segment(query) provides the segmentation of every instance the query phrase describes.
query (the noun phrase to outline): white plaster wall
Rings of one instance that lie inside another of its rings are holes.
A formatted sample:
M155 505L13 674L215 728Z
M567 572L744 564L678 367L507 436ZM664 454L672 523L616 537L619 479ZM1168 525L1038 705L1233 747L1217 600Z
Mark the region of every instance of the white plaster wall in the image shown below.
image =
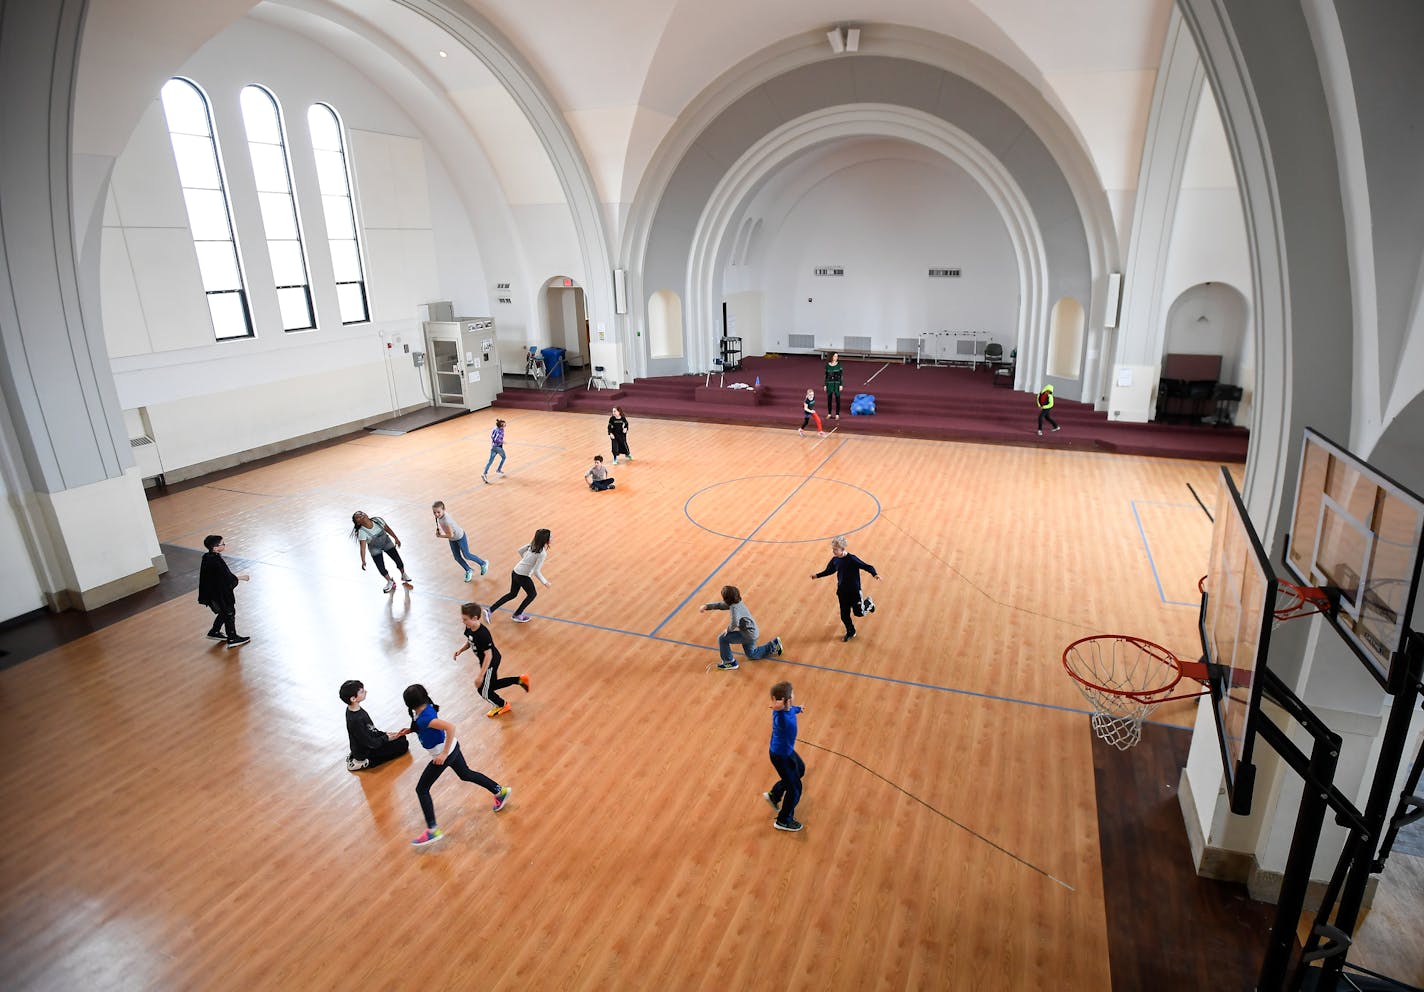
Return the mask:
M175 469L425 402L426 393L403 346L421 341L415 307L434 299L451 299L459 312L488 313L488 285L476 239L454 184L405 112L358 71L325 49L272 25L244 20L205 46L180 72L202 85L212 104L254 320L255 338L214 342L162 111L156 95L116 165L104 222L101 279L105 334L123 408L147 407L165 467ZM256 81L270 88L282 106L318 324L314 331L282 332L237 97L243 84ZM306 119L307 106L330 101L346 127L371 314L369 323L341 325Z
M1010 241L997 210L977 185L958 167L900 159L865 161L833 173L807 191L787 213L777 229L765 231L756 255L767 260L759 272L764 301L763 348L784 349L788 332L814 334L816 341L838 346L845 336L871 336L876 348L892 349L896 338L917 336L930 329L975 329L992 331L1003 341L1013 341L1020 285ZM928 268L962 268L962 278L927 278ZM827 265L844 266L844 277L816 277L812 270Z
M1243 215L1237 190L1233 187L1225 189L1183 189L1180 194L1177 212L1170 239L1167 263L1162 283L1164 310L1188 287L1210 282L1227 284L1240 293L1249 302L1252 285Z
M12 491L5 472L0 472L0 543L11 550L7 564L4 582L0 582L0 622L40 608L45 605L41 587L34 565L28 552L29 546L21 529L22 526L13 501L25 498L23 494Z
M161 552L153 527L138 526L114 527L112 521L142 520L148 516L146 497L139 470L131 466L120 476L50 494L36 494L40 511L47 519L51 534L59 536L70 550L64 565L66 584L72 590L89 590L134 574L140 567L149 565Z
M727 310L728 336L740 336L742 340L743 357L764 355L766 350L763 338L763 294L759 292L730 293L726 299Z

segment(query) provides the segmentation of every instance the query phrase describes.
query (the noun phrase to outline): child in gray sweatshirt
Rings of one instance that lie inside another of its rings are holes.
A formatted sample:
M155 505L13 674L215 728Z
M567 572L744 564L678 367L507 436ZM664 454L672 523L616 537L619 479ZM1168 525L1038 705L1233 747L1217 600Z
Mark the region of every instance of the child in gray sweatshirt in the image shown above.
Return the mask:
M699 612L717 610L730 612L728 628L717 638L721 662L716 666L720 670L735 670L740 666L733 656L730 647L732 643L740 644L749 660L759 660L770 654L779 656L784 652L780 636L763 645L757 646L758 629L754 619L743 602L738 587L728 585L721 589L721 602L708 603L699 608Z

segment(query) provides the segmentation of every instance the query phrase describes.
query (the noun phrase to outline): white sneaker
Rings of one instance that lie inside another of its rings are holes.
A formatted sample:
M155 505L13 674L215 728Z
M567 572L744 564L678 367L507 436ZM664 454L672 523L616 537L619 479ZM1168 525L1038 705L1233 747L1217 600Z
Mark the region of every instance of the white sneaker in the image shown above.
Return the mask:
M353 772L365 769L370 765L369 759L356 759L348 757L346 761L346 766L348 770Z
M388 594L394 591L396 587L396 583L394 579L388 579L383 589L383 592Z

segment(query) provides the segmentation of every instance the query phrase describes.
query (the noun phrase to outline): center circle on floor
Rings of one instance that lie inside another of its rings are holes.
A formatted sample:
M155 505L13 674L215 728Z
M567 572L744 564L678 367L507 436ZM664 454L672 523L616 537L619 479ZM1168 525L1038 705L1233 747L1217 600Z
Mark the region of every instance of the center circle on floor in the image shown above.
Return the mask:
M693 493L684 504L684 512L690 522L702 530L726 539L769 544L811 543L829 540L838 535L847 535L866 528L880 516L881 504L874 494L857 485L837 479L791 475L761 475L717 482Z

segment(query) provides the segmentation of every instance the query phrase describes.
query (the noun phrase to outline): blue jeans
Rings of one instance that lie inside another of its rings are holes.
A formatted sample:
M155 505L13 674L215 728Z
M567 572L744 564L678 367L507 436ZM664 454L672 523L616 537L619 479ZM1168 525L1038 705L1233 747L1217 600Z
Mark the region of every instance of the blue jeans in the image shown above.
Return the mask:
M462 569L469 570L466 560L480 566L486 566L487 562L471 552L468 545L467 534L456 540L452 540L448 542L453 556Z
M741 631L730 631L719 634L718 643L720 657L723 662L730 662L734 660L730 647L732 643L740 644L748 660L759 660L765 657L771 650L771 642L757 647L754 643L749 644Z
M492 446L490 450L490 454L483 474L488 474L490 467L494 462L496 455L499 459L499 467L497 471L502 471L506 456L505 452L502 446Z

